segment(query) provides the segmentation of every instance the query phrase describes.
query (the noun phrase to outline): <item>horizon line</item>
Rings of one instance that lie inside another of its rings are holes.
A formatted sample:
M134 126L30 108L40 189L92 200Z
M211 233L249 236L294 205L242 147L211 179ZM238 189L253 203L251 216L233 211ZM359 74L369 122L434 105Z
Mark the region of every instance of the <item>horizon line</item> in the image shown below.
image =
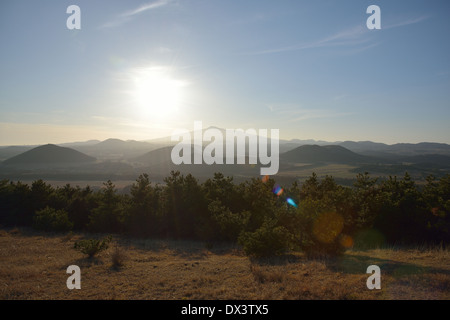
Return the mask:
M152 143L153 140L170 139L170 136L160 136L162 137L151 138L139 140L133 139L123 139L115 137L112 137L104 139L92 139L72 141L58 142L45 142L41 143L21 144L1 144L0 148L13 147L34 147L46 145L50 144L58 146L68 144L82 144L90 142L94 144L101 143L110 140L118 140L124 142L133 142ZM401 142L389 143L370 140L338 140L330 141L332 140L327 140L308 138L289 138L291 139L282 138L278 139L284 143L306 142L310 141L309 145L310 144L319 143L326 143L335 144L348 142L363 143L367 142L371 143L380 144L391 146L399 144L410 144L414 145L427 143L432 144L439 144L450 145L450 142L425 141L415 142ZM211 126L207 128L201 130L204 131L213 128L215 129L226 130L215 126ZM189 132L195 132L193 130Z

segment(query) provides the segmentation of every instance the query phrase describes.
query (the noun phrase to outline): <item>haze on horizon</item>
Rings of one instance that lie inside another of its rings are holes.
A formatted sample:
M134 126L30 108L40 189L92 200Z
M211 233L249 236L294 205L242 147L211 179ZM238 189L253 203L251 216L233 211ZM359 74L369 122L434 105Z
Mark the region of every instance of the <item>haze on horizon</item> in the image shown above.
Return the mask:
M168 136L176 129L193 129L194 120L203 121L203 127L280 129L280 139L310 139L330 141L370 141L387 143L450 142L450 44L448 40L450 3L444 0L360 1L278 1L256 0L235 1L171 0L114 1L48 1L4 0L0 5L0 145L28 145L118 138L124 140L147 140ZM81 8L81 30L68 30L66 8L74 3ZM366 8L373 3L381 8L381 30L368 30Z

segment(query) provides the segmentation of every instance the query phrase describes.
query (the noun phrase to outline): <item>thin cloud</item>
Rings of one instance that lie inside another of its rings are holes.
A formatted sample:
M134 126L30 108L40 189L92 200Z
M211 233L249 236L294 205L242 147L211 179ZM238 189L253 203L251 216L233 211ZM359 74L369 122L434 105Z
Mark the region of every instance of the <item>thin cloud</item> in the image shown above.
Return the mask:
M382 29L390 29L394 28L401 27L414 24L419 23L428 19L432 16L428 15L425 15L423 16L422 16L405 20L395 23L385 26L382 25Z
M101 29L107 28L111 28L119 26L133 19L133 17L139 14L143 13L147 11L156 9L167 5L174 1L172 0L159 0L154 2L145 4L137 8L123 13L119 15L112 21L110 21L100 26Z
M269 110L273 113L282 118L287 122L295 122L307 120L312 119L319 119L332 118L350 115L354 113L346 112L337 112L333 110L323 109L310 109L288 104L290 105L268 105Z
M369 44L363 47L359 47L343 51L341 54L348 56L348 55L352 55L362 53L360 52L366 51L375 47L379 46L382 42L377 42L375 43Z
M365 25L359 25L339 32L314 42L298 44L294 45L269 49L247 53L244 55L257 55L270 54L318 48L330 47L351 46L356 47L359 45L365 45L364 47L353 50L352 53L359 53L380 44L381 43L367 45L369 38L367 36L369 31ZM424 21L430 18L430 14L404 20L394 23L386 25L382 25L382 29L386 30L411 25Z
M297 113L297 116L295 113L291 114L291 115L287 121L291 122L295 122L313 119L320 119L333 118L351 115L354 113L346 112L338 112L330 110L326 110L322 109L320 110L303 110Z
M155 9L166 5L170 3L172 1L170 0L160 0L155 2L146 4L138 8L122 14L122 16L127 17L133 16L149 10Z
M161 47L156 48L156 52L160 54L167 54L172 53L175 51L172 49L167 47L159 46Z
M126 117L121 117L119 116L115 117L111 117L99 116L95 115L90 117L96 125L107 127L113 127L130 128L137 129L135 128L145 129L149 129L149 123L146 121L141 119ZM150 128L155 128L159 127L160 128L159 124L152 123Z
M288 46L248 53L246 54L252 55L256 55L276 53L292 51L297 51L306 49L310 49L323 47L356 45L366 43L368 40L362 36L368 31L364 27L360 26L356 26L356 27L348 29L342 31L325 38L313 42L294 45L292 46Z

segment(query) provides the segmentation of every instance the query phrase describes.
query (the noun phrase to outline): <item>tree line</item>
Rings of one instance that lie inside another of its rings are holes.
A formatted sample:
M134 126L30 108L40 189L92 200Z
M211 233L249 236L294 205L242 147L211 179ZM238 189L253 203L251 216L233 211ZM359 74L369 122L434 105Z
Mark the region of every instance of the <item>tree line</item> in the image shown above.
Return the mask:
M101 190L95 191L89 186L82 188L69 185L55 188L42 180L36 180L31 185L6 180L0 181L0 224L4 226L26 226L45 231L55 232L80 231L84 232L125 234L134 237L191 239L209 242L222 241L240 243L247 254L258 256L272 255L290 250L301 250L309 254L335 254L355 245L366 246L389 244L448 244L450 240L450 174L438 179L432 176L428 177L425 185L418 186L407 173L401 178L391 177L382 181L367 174L358 174L352 187L339 186L330 175L320 179L314 173L302 183L295 182L287 187L277 185L274 179L266 177L262 179L253 178L238 184L233 182L233 178L219 173L202 183L190 174L184 175L174 170L164 180L164 184L152 184L147 174L140 175L127 194L120 194L112 181L105 182Z

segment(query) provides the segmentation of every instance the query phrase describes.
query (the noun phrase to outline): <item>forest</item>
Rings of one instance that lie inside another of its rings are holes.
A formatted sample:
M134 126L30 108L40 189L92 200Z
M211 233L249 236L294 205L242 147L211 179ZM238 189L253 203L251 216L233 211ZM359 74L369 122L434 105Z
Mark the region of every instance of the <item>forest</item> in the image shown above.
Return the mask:
M357 175L353 187L338 185L332 176L319 177L314 173L301 184L295 182L288 186L278 185L275 180L266 176L262 179L254 178L236 184L232 178L219 173L201 183L191 174L184 175L177 171L172 171L162 184L152 184L147 174L141 174L126 194L118 193L113 181L106 181L101 190L95 191L88 186L83 188L68 184L63 187L54 187L42 180L36 180L31 185L7 180L0 181L0 226L5 227L25 226L46 232L76 232L118 234L139 238L200 240L211 246L219 241L240 244L247 255L260 257L281 254L290 250L301 251L309 255L337 255L352 247L369 248L387 245L436 245L447 246L450 242L450 174L438 179L430 175L424 185L418 185L407 172L403 177L391 176L387 179L381 180L366 173Z

